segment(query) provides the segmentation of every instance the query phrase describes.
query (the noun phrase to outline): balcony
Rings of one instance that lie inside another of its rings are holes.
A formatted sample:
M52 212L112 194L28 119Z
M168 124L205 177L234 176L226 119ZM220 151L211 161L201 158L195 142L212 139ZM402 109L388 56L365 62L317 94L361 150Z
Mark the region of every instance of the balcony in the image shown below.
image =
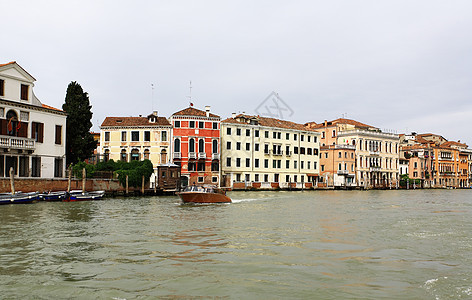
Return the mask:
M196 159L196 153L194 152L189 152L188 154L188 158L191 159Z
M292 151L286 151L285 154L287 156L291 156L292 155Z
M0 139L0 147L6 148L9 149L30 150L34 151L35 149L35 141L34 139L15 137L5 136L1 136Z
M380 152L378 151L369 151L369 154L372 156L379 156L380 154Z
M174 159L181 159L181 153L179 152L174 152L173 155Z
M206 159L206 153L204 152L199 152L198 154L198 158L201 159Z
M349 170L337 170L337 174L340 175L348 175L349 174Z
M370 169L371 172L376 172L381 171L381 167L377 166L371 166Z
M272 151L274 150L271 151L274 156L282 156L283 155L283 151Z
M212 160L219 160L220 158L220 154L218 153L212 153Z

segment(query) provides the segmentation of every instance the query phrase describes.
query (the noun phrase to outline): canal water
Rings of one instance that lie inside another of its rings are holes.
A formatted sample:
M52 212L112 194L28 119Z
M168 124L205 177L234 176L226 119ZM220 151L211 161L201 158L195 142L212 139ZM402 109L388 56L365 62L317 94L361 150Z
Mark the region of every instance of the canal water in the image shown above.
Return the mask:
M177 197L117 198L99 201L0 206L0 298L5 299L208 299L438 299L472 299L472 190L415 190L403 191L382 191L229 192L234 204L182 206Z

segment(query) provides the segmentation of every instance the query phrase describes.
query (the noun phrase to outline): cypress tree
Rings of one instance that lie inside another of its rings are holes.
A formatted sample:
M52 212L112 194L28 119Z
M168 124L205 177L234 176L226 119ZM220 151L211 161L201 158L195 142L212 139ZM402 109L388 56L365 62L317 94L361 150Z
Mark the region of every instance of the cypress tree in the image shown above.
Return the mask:
M66 123L66 160L68 165L77 163L91 157L97 144L90 131L92 124L91 120L93 114L91 110L92 106L90 104L88 95L76 81L69 83L66 94L65 101L62 108L68 115Z

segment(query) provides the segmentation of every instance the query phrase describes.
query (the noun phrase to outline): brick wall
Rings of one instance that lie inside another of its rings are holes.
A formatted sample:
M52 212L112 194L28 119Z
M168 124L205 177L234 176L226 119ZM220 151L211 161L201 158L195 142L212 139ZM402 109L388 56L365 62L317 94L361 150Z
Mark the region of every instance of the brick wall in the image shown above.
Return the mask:
M26 179L21 179L15 178L15 191L30 192L39 191L39 192L67 190L68 183L68 179L39 179L41 178L34 179L30 178ZM121 187L118 180L98 179L88 179L85 186L87 191L98 190L104 190L108 192L117 191L124 191L125 189ZM10 179L0 179L0 193L9 192L11 191L10 183ZM71 190L78 189L82 190L82 180L71 180ZM130 191L134 190L130 187Z

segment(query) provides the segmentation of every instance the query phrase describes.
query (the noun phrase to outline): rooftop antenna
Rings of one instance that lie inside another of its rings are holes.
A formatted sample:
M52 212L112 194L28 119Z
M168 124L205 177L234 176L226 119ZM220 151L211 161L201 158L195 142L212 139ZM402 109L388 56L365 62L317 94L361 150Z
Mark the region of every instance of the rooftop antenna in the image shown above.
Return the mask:
M191 95L192 89L192 83L190 79L189 91L190 93L188 97L189 98L189 102L190 106L193 106L192 99L192 93Z
M151 95L152 99L151 97L152 105L152 113L154 110L154 85L155 84L151 83Z

